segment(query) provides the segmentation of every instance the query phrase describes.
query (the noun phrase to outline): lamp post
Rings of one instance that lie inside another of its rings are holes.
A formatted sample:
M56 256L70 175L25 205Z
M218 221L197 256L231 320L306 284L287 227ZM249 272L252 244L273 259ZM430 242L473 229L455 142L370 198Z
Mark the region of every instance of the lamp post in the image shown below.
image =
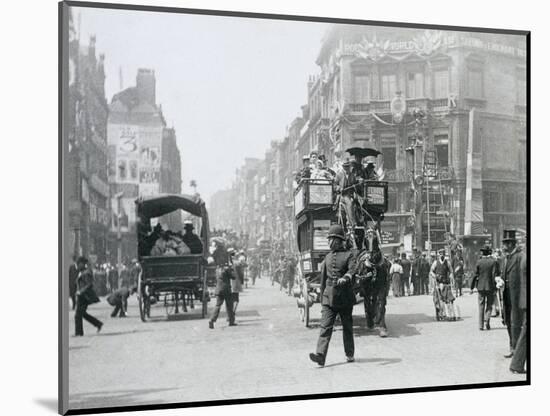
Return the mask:
M121 226L121 200L125 192L120 192L114 195L117 202L117 268L120 277L122 258L122 250L121 243L122 245Z

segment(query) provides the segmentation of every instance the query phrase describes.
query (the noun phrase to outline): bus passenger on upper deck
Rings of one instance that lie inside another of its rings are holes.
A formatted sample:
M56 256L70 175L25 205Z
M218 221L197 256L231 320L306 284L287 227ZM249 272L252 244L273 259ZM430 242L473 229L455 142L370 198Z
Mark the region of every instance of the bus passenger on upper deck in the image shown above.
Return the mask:
M378 181L379 177L376 171L376 167L375 162L376 158L375 157L367 156L365 159L365 165L364 169L365 175L366 180Z
M331 174L326 168L322 160L318 159L317 161L316 168L312 171L311 176L312 179L321 179L332 180L333 178Z
M297 174L295 179L298 184L300 183L302 179L309 179L311 175L310 162L310 158L307 154L302 157L303 164L302 168Z

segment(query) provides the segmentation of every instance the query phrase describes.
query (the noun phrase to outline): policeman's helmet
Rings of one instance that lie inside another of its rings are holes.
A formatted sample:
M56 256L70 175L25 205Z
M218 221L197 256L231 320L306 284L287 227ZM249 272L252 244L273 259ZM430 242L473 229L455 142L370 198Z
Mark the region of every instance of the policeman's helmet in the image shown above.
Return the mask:
M338 238L342 240L345 240L345 235L344 230L342 226L338 224L334 224L329 228L329 232L328 237L331 238Z

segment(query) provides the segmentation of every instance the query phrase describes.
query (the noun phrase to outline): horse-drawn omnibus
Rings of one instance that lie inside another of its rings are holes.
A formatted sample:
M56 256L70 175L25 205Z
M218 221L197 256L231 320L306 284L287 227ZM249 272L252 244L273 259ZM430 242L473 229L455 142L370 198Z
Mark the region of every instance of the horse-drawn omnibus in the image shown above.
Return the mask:
M333 181L322 179L302 179L294 193L294 208L296 232L299 255L299 264L297 268L297 283L293 291L294 296L296 297L301 319L305 326L309 326L310 320L310 308L321 300L320 285L321 264L330 249L328 243L328 231L331 225L337 223L345 226L340 210L339 201ZM360 218L359 225L352 228L347 226L349 240L358 254L363 249L363 242L368 224L372 223L374 228L378 230L387 210L388 196L388 186L386 182L375 180L365 180L354 185L361 201L357 203L357 214ZM361 281L353 285L358 301L361 300ZM363 155L381 154L373 149L359 149ZM358 149L350 149L351 153Z

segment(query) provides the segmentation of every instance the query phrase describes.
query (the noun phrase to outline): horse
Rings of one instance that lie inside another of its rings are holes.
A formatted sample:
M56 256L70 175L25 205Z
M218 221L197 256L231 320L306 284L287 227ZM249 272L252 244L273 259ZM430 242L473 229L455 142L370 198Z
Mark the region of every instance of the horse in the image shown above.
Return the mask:
M380 328L379 336L383 337L387 337L388 333L385 320L386 302L389 290L389 270L391 265L382 252L379 244L380 238L379 231L367 230L365 242L366 248L360 252L357 258L357 266L356 275L359 281L360 293L363 297L364 309L367 322L367 328L372 330L375 326Z

